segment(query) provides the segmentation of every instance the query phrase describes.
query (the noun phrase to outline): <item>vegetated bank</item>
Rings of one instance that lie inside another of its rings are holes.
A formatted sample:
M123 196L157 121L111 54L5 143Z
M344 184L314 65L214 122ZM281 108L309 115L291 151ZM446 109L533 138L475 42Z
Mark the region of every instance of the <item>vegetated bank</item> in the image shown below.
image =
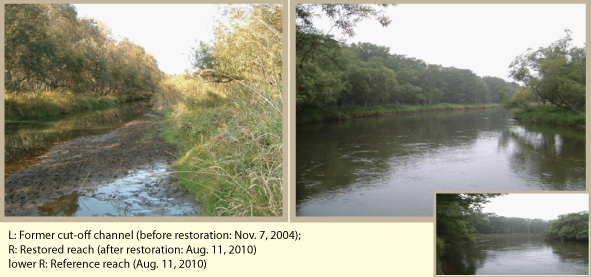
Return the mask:
M496 108L502 106L497 103L475 104L454 104L442 103L428 106L414 105L396 105L365 107L358 106L340 107L330 107L320 110L315 110L302 114L298 114L297 120L297 124L305 124L326 121L338 121L347 120L355 118L359 118L379 116L391 114L405 114L425 112L455 111L481 109Z
M58 117L90 110L97 110L116 107L123 103L135 101L147 101L151 95L149 94L140 94L132 95L128 94L120 95L102 95L94 93L75 93L69 90L59 90L57 91L36 91L19 93L13 92L5 92L5 119L7 122L15 120L34 119L45 119Z
M68 4L7 4L5 8L5 103L7 120L48 118L83 111L117 106L119 103L146 99L155 92L162 74L154 57L146 52L142 47L125 38L118 40L111 35L111 30L103 23L94 19L78 18L75 6Z
M535 51L531 50L516 58L510 66L510 74L517 81L521 82L524 86L512 94L503 92L500 96L505 107L513 110L514 117L519 120L544 124L584 127L585 123L586 81L586 47L577 47L572 45L571 31L566 30L566 35L549 46L539 48Z
M192 74L168 76L162 81L160 91L154 96L155 105L166 112L167 127L163 135L166 139L177 144L183 153L174 165L181 184L192 192L202 204L201 216L281 216L283 212L282 159L282 10L280 5L255 5L245 13L238 8L230 7L226 9L229 21L216 27L216 39L208 44L202 44L196 49L193 63L197 70Z

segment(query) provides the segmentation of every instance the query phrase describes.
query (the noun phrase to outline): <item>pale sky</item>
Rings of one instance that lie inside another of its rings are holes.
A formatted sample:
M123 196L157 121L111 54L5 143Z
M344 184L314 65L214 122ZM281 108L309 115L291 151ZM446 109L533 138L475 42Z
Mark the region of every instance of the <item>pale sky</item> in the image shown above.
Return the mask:
M189 56L192 47L199 45L196 41L203 41L207 42L213 40L214 17L218 14L217 5L193 4L75 4L79 17L93 17L107 24L115 35L122 38L127 37L135 43L143 47L146 51L154 56L158 62L160 69L166 73L175 74L181 73L190 67Z
M541 218L546 220L557 219L558 215L570 213L574 213L589 210L589 194L585 193L576 193L545 194L512 193L489 199L490 203L484 204L481 212L490 213L495 213L500 216L510 217L533 218Z
M480 76L494 76L509 80L508 67L515 57L522 54L529 48L536 49L542 46L546 46L565 36L564 28L572 31L573 45L583 47L586 40L585 4L457 4L400 4L394 7L387 8L387 14L392 20L390 26L384 28L375 20L363 20L355 29L356 37L346 39L348 43L357 42L368 42L378 45L390 47L390 52L420 59L428 63L471 70ZM327 32L330 28L327 20L317 20L317 26ZM343 36L336 28L329 32L339 38Z

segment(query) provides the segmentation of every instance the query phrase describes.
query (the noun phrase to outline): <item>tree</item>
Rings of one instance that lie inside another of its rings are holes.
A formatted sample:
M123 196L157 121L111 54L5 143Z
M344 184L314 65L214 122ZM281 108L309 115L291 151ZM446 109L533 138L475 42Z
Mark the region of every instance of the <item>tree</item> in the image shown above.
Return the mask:
M516 80L532 91L537 100L543 103L547 102L561 108L577 112L584 111L585 103L585 87L586 83L585 76L585 64L586 60L585 47L579 48L571 45L572 38L570 30L565 30L566 36L547 47L541 47L534 51L530 50L526 53L515 58L510 67L510 75Z
M472 235L476 230L470 226L471 214L475 212L480 212L482 204L487 203L489 198L500 196L500 194L437 194L436 199L436 232L437 237L443 240L447 243L455 243L465 241L472 241Z
M586 241L588 240L589 224L589 215L588 211L583 211L578 213L572 213L560 215L557 220L553 220L551 226L545 230L544 235L545 236L550 239L571 240L581 240Z

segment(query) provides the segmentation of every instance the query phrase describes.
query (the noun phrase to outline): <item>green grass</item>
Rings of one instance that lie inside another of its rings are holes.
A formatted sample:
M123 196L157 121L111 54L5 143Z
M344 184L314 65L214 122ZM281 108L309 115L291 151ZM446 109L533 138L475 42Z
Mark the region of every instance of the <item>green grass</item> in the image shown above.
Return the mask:
M513 109L513 115L516 120L531 122L550 125L577 126L585 125L586 119L585 112L576 112L552 106L535 106L528 109Z
M309 110L303 113L297 114L297 124L302 124L315 122L341 120L348 120L352 118L370 117L388 114L426 112L452 110L460 110L479 109L495 107L499 107L501 104L451 104L443 103L441 104L433 105L429 106L401 105L379 106L369 107L349 106L351 107L330 107L318 110Z
M197 80L177 80L176 89L167 88L162 94L169 92L171 95L157 95L157 99L162 99L163 103L174 103L166 113L167 129L160 135L167 140L178 144L183 153L174 164L180 184L191 191L202 204L201 216L281 216L283 211L282 160L282 108L281 88L274 88L264 83L243 85L221 86L214 84L196 84Z
M22 92L18 93L10 92L5 92L5 120L9 121L13 120L32 119L43 119L57 117L89 110L98 110L117 106L123 102L128 102L145 98L144 96L135 96L123 95L119 96L109 95L99 95L92 93L74 93L70 91L35 91L31 92Z

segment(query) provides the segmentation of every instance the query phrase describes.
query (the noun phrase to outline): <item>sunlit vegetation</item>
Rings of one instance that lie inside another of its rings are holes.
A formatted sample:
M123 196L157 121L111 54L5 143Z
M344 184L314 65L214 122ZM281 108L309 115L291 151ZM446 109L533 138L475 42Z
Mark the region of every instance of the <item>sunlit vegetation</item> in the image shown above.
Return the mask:
M75 6L68 4L6 4L5 9L5 97L7 104L7 118L26 118L51 116L83 110L109 107L125 101L146 97L155 92L161 77L161 73L154 57L144 51L143 47L135 44L126 38L118 40L113 37L109 28L103 23L91 18L78 18Z
M215 29L216 38L213 42L200 44L195 50L193 62L194 70L186 75L167 76L160 84L159 91L154 98L157 107L168 111L169 127L163 135L169 140L178 144L183 152L175 164L181 184L190 190L203 205L202 215L215 216L281 216L283 212L282 157L282 5L256 5L249 8L228 6L224 11L224 18Z
M470 70L431 64L421 60L391 53L389 48L368 43L356 43L348 44L336 39L334 35L326 34L315 28L312 21L314 12L320 9L330 18L334 17L333 24L346 35L354 35L352 28L358 21L374 17L386 27L389 23L389 19L380 14L377 9L384 5L361 5L333 4L313 5L297 4L296 9L297 18L296 33L296 104L298 123L308 121L312 114L334 119L334 109L342 112L340 118L353 117L357 108L380 110L385 113L398 110L401 105L430 106L442 103L455 104L469 104L500 103L499 94L503 91L513 94L520 87L515 83L510 83L496 77L480 77Z
M530 50L524 54L516 57L510 66L510 73L513 79L525 85L514 94L506 93L500 94L506 108L514 109L515 117L519 119L550 124L573 125L585 125L586 47L577 47L572 45L571 31L566 30L566 36L546 47L541 47L534 51Z

